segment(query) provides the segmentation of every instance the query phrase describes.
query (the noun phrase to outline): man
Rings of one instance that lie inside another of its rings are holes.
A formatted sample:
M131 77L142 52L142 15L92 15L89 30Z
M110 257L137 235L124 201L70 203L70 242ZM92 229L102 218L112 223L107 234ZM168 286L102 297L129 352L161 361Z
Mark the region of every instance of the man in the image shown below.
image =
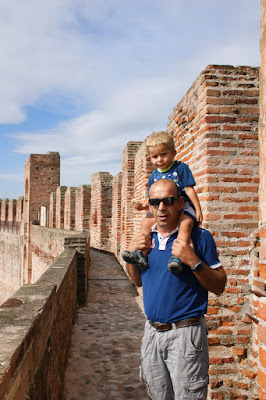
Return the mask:
M134 283L138 286L143 286L143 296L145 312L147 319L141 349L143 375L146 383L149 396L153 400L190 400L207 398L208 374L209 363L206 325L204 315L207 310L208 290L218 295L224 291L226 280L226 275L218 257L215 244L211 234L206 230L196 227L191 234L194 248L177 238L178 221L183 205L183 200L180 196L177 186L173 181L162 179L152 184L149 191L149 198L150 210L155 218L156 224L152 229L151 240L140 233L134 235L128 247L129 251L142 250L150 247L148 258L148 268L140 271L137 266L127 263L127 270ZM176 256L186 265L181 273L176 275L166 267L172 254Z

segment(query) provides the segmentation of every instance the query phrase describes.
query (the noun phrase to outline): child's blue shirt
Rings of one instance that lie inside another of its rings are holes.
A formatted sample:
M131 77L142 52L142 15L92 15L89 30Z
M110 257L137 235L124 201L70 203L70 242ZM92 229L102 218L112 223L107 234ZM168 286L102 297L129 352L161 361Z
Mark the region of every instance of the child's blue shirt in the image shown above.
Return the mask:
M193 186L196 184L194 178L190 169L187 164L179 161L174 161L172 165L166 170L155 169L151 174L149 178L148 185L148 190L152 184L156 181L160 179L167 179L171 180L175 182L179 189L181 194L185 201L189 201L190 204L192 204L190 200L186 194L184 188L189 186Z

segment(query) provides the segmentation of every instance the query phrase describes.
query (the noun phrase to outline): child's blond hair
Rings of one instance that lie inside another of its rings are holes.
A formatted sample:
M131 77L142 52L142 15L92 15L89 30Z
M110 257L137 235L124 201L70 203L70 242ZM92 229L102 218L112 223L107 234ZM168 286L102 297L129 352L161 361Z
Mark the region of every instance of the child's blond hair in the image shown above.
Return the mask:
M172 152L176 151L175 150L175 143L172 134L169 133L165 131L155 131L145 139L145 143L147 152L149 155L149 147L154 147L160 145L164 145Z

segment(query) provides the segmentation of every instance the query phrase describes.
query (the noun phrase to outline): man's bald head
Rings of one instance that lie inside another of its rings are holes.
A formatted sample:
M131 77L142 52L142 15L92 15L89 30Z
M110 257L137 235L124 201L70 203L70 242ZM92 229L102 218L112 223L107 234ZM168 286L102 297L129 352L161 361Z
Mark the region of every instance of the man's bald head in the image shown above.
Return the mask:
M162 188L168 188L173 190L173 192L172 196L178 198L180 197L180 192L175 182L171 180L167 179L161 179L152 183L149 190L149 198L151 192L158 187Z

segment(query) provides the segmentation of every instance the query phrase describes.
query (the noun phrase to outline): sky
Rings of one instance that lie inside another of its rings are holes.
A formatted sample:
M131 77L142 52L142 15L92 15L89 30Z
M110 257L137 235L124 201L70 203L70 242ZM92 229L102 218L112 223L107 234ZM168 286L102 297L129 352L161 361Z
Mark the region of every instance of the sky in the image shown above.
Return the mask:
M0 141L0 198L16 199L24 194L24 164L30 154L45 154L49 151L59 151L61 159L61 175L60 184L66 186L77 186L90 183L91 175L105 170L114 176L121 171L122 154L128 141L142 141L155 130L165 129L169 115L201 72L209 64L249 65L255 67L260 66L260 55L259 51L261 0L53 0L0 0Z

